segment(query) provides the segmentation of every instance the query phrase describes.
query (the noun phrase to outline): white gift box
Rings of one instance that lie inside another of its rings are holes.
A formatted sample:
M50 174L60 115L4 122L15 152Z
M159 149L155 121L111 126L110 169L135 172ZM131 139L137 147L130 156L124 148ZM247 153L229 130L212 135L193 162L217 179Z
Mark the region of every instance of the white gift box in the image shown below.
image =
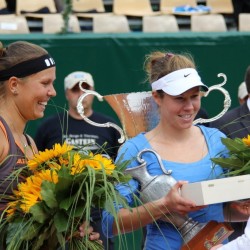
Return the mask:
M198 205L205 205L218 203L231 201L235 201L250 198L250 175L240 175L242 176L230 177L224 178L192 183L188 183L183 185L181 189L181 195L184 197L193 201Z

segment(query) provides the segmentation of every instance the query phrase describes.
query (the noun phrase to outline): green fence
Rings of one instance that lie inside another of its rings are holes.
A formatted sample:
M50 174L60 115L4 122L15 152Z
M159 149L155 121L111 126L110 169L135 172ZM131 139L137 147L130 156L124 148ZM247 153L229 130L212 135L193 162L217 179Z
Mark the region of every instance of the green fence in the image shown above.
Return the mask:
M139 32L128 34L97 34L87 33L63 35L35 34L25 35L1 35L0 40L5 44L18 40L26 40L40 45L47 49L53 56L57 64L57 77L55 87L57 91L57 95L54 99L54 104L46 110L46 115L56 112L55 104L59 107L66 107L66 102L64 96L63 80L65 75L76 70L83 70L91 72L93 74L96 86L96 90L102 95L147 90L149 90L144 71L143 66L145 55L155 50L170 50L174 52L187 52L193 55L198 67L198 70L204 82L210 86L221 82L221 79L217 78L217 73L226 73L228 80L226 86L232 97L232 107L238 105L237 96L237 92L238 84L243 81L244 75L246 68L250 63L250 33L231 32L217 33L195 33L189 32L144 34ZM207 110L211 116L222 109L222 94L211 93L202 104ZM107 113L117 119L115 114L106 103L101 103L96 100L94 106L96 110ZM28 131L32 136L36 129L39 119L38 121L30 122L28 126Z

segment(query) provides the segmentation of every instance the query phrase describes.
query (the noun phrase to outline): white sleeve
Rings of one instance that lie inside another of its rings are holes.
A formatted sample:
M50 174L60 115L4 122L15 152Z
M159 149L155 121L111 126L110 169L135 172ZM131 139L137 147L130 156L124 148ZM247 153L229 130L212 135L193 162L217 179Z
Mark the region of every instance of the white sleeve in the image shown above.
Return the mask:
M249 218L245 229L245 233L241 236L234 240L226 244L219 248L217 249L220 250L250 250L250 218Z

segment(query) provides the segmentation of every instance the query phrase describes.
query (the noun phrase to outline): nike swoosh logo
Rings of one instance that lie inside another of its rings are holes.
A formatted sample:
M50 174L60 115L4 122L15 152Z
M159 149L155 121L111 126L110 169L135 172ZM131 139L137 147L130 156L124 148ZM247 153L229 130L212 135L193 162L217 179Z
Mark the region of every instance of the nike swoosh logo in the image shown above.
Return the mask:
M184 77L188 77L191 73L187 74L185 75L184 73Z

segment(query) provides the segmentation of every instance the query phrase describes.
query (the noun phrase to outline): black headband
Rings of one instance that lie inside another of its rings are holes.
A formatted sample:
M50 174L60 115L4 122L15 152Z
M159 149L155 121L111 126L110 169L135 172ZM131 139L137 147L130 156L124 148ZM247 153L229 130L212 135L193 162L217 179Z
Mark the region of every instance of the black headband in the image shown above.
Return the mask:
M33 74L46 69L53 67L55 67L55 62L52 57L48 54L47 54L40 57L22 62L17 64L12 67L11 68L0 71L0 81L4 81L8 79L13 76L22 78Z

